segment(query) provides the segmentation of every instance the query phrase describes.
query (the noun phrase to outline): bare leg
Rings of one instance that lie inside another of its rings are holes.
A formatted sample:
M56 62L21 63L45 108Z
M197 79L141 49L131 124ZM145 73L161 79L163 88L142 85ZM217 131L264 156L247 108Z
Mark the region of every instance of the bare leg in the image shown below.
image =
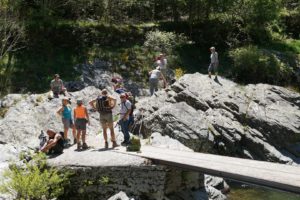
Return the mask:
M111 140L112 142L116 141L115 136L113 124L112 122L110 125L109 123L109 127L111 136Z
M67 140L68 136L68 129L70 128L64 128L64 139Z
M77 138L76 135L76 130L74 125L72 125L71 128L72 128L73 138L76 139Z
M55 142L52 138L51 140L49 140L41 150L41 151L45 153L49 151L49 149L50 149L55 146L56 142L56 140Z
M86 130L82 130L82 142L85 143L86 143Z
M80 143L81 130L77 130L77 143Z
M105 124L102 125L103 129L103 136L106 143L107 141L107 125Z

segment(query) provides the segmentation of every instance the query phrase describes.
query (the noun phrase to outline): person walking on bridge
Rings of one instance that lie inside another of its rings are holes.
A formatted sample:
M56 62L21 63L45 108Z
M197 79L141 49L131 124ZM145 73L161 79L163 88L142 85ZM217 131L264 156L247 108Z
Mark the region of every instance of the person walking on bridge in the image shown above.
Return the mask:
M114 148L118 146L116 142L115 133L114 134L113 120L112 109L115 107L116 103L116 99L108 95L107 89L103 89L100 96L99 96L95 99L89 102L90 106L94 109L98 111L100 115L100 122L103 130L103 134L105 142L105 147L107 150L108 146L107 130L109 127L111 136L112 146Z
M215 79L217 79L218 72L218 68L219 64L218 54L215 49L215 47L211 47L210 50L211 51L210 60L211 60L208 70L209 76L208 74L209 78L211 78L212 72L212 70L215 74Z
M87 122L90 126L90 124L88 112L85 106L83 106L83 101L80 99L78 99L77 102L77 106L74 110L74 115L75 125L77 132L77 150L80 150L81 148L84 150L88 148L87 144L86 143L86 126ZM81 147L81 145L80 138L82 135L82 141L83 143Z

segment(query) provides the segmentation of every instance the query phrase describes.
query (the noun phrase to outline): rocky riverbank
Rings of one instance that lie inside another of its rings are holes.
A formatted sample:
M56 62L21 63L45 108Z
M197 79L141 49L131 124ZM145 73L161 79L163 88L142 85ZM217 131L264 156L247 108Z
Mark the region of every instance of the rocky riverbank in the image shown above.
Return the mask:
M197 73L185 75L168 89L158 92L153 96L142 100L136 105L140 111L136 131L137 133L141 124L144 136L150 135L154 132L158 132L163 135L167 135L181 142L186 146L196 151L261 160L293 164L299 163L300 159L300 96L299 94L285 88L263 84L242 86L221 77L217 80L210 79L205 75Z
M167 89L158 92L153 96L142 99L137 102L135 131L140 133L149 138L145 142L149 145L157 146L185 151L193 151L204 152L291 164L299 164L300 152L300 95L285 88L263 84L242 86L220 77L218 81L210 79L206 76L197 73L185 75L178 81ZM223 179L217 179L194 172L189 172L164 166L157 166L147 160L130 156L120 155L115 152L103 150L103 142L99 120L99 113L89 110L92 125L88 127L88 136L91 149L84 152L76 152L73 147L66 149L64 154L49 160L50 165L71 171L73 175L70 179L74 186L67 191L68 198L79 199L84 196L91 200L101 196L107 198L121 191L126 192L128 196L137 199L223 199L227 198L221 191L225 192L229 189ZM39 144L38 137L40 131L50 128L57 130L62 130L61 118L55 114L61 103L61 99L48 99L46 94L11 94L1 99L0 140L1 159L0 167L6 167L9 161L17 158L19 152L25 149L32 149ZM73 108L77 98L82 98L85 105L99 94L100 90L93 86L89 86L79 91L71 92L70 96ZM118 142L123 139L122 135L116 127ZM115 116L118 112L118 106L114 111ZM118 95L109 90L118 99ZM112 77L106 77L107 82Z

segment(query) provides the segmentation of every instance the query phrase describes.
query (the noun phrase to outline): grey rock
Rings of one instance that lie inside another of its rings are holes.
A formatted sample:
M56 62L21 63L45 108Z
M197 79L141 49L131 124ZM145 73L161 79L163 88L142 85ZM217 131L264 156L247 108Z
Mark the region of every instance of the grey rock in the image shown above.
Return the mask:
M168 136L179 141L186 146L198 152L205 152L260 160L264 160L291 164L298 161L299 156L296 150L299 144L300 138L300 95L290 90L281 87L264 84L241 86L220 76L218 81L210 79L205 75L197 73L185 75L167 89L158 92L153 96L139 101L136 106L140 111L140 116L137 120L137 125L135 131L140 130L140 124L143 135L148 136L155 132Z

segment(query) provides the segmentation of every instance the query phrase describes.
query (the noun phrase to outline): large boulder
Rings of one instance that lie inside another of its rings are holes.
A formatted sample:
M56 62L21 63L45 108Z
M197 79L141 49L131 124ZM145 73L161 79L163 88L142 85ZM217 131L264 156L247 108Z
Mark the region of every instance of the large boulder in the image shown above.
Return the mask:
M196 73L185 75L168 89L158 92L153 96L142 100L137 103L137 108L140 112L137 122L136 131L141 130L144 135L151 135L151 133L157 132L175 139L194 150L200 152L216 153L226 155L285 163L294 163L299 161L300 127L300 94L281 87L264 84L242 86L223 78L217 80L213 80L202 74Z

